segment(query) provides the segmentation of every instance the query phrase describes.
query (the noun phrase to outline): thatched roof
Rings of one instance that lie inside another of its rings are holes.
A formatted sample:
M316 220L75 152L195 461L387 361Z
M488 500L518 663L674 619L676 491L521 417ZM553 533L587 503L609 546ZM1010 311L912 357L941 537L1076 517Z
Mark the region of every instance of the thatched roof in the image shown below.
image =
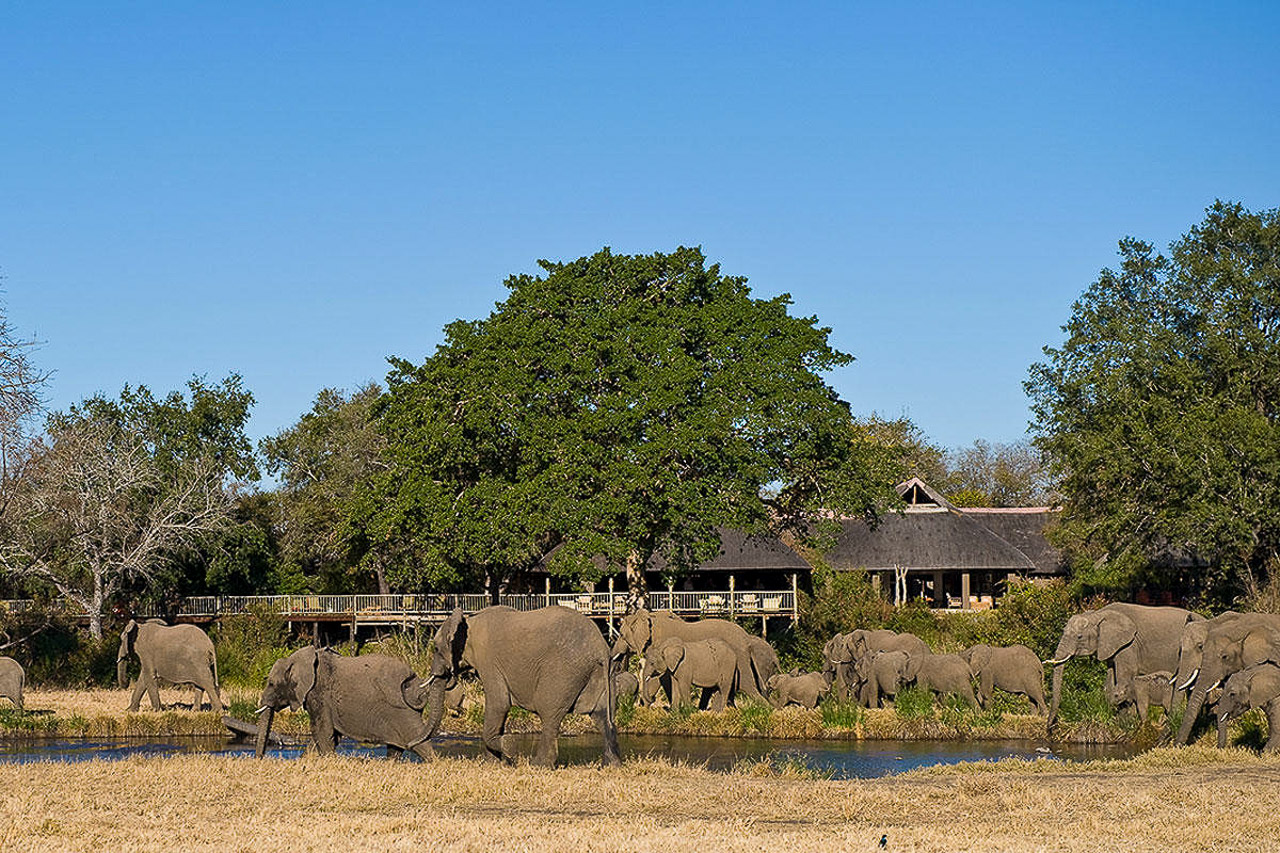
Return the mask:
M1000 509L964 509L965 515L980 523L1012 545L1029 558L1035 567L1033 574L1050 575L1061 574L1065 568L1060 552L1050 544L1045 534L1046 529L1054 523L1055 513L1044 507L1032 508Z
M887 514L874 528L861 520L848 519L842 522L843 530L835 545L825 556L826 561L835 569L892 570L900 566L912 571L950 570L1030 572L1037 568L1028 556L974 519L957 510L939 509Z

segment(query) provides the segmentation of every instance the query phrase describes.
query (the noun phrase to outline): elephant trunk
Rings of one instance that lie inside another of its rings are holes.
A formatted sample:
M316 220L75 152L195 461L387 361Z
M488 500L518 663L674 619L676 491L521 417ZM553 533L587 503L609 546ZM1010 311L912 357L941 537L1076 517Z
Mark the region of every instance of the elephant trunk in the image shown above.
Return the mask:
M127 658L122 657L117 660L117 676L118 686L121 690L128 686L128 663Z
M1054 729L1057 723L1057 716L1060 704L1061 698L1063 674L1065 663L1059 663L1054 666L1052 681L1052 697L1047 724L1050 731Z
M1222 712L1218 717L1218 732L1217 745L1220 750L1227 746L1228 728L1228 715Z
M1181 724L1175 741L1177 745L1185 745L1189 738L1191 731L1204 703L1208 691L1206 685L1198 683L1202 679L1198 679L1187 702Z
M429 695L427 704L429 709L426 725L427 729L427 739L435 738L443 717L445 694L448 684L448 679L440 676L433 676L429 685Z
M257 724L258 728L255 755L258 758L262 758L265 754L266 747L269 737L275 711L270 707L266 707L259 713Z

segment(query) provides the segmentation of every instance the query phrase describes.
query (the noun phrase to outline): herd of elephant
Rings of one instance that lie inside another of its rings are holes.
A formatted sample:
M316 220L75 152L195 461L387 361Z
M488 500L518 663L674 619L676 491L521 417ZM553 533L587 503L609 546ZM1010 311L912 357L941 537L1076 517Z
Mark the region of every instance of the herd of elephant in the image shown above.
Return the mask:
M615 712L620 694L652 702L661 688L674 708L686 704L698 691L701 705L721 710L738 695L813 708L829 693L873 708L911 684L985 708L996 688L1026 697L1054 730L1061 698L1063 667L1072 657L1091 656L1107 665L1105 692L1113 705L1133 704L1142 720L1153 703L1170 712L1180 692L1189 698L1175 742L1185 744L1201 711L1212 704L1222 747L1229 722L1251 708L1264 708L1270 728L1266 751L1280 751L1280 615L1229 612L1209 620L1183 608L1116 603L1070 617L1053 658L1043 661L1027 646L973 646L959 654L934 654L920 637L886 630L855 630L826 642L822 672L781 672L773 647L729 620L686 621L668 613L638 610L623 618L612 647L589 617L558 605L527 612L496 605L469 616L456 609L435 633L428 674L423 678L399 658L376 654L348 657L310 645L276 662L268 675L258 713L256 755L264 755L275 713L286 707L308 711L313 744L320 753L333 753L341 736L386 746L391 758L408 750L428 758L450 696L457 696L461 674L474 675L484 691L483 745L491 756L513 760L503 743L508 715L514 706L538 715L542 730L532 761L554 766L561 720L569 713L590 715L602 733L604 763L620 763ZM135 655L142 665L129 705L136 712L144 691L159 711L158 682L191 685L208 695L213 711L222 713L213 643L198 626L130 621L121 634L117 673L123 688L129 659ZM0 658L0 694L22 709L24 672L12 658ZM638 677L619 663L634 653L644 660ZM1043 665L1053 665L1051 701L1046 702Z

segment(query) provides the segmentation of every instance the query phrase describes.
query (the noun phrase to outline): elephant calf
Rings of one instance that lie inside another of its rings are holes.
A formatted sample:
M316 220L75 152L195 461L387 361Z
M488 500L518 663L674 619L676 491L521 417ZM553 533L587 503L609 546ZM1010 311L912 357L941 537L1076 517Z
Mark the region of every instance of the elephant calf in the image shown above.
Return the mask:
M869 652L857 658L853 665L854 684L860 688L859 692L868 708L879 708L882 696L894 698L909 679L906 674L911 657L907 652L899 650Z
M693 688L701 688L703 701L698 704L705 705L707 692L715 692L711 710L724 711L731 698L738 674L736 653L726 642L716 639L706 639L687 641L671 638L654 648L651 657L658 675L671 678L672 689L672 708L678 708L688 702Z
M9 698L18 710L22 710L25 706L23 697L25 682L25 671L17 661L9 657L0 657L0 697Z
M1107 698L1114 709L1127 704L1133 704L1135 708L1140 722L1146 720L1150 705L1157 705L1164 709L1166 717L1172 712L1175 684L1173 673L1165 671L1135 677L1132 681L1116 683L1107 691Z
M1252 708L1264 708L1268 718L1268 739L1263 751L1270 752L1280 752L1280 666L1270 663L1266 663L1248 667L1230 676L1227 680L1217 704L1219 722L1218 745L1223 748L1226 744L1226 724Z
M782 708L789 704L795 704L810 710L816 708L820 700L832 690L833 679L821 671L798 674L777 673L766 680L766 694L770 696L771 705L776 708Z
M639 679L636 674L628 670L620 670L615 677L615 695L620 702L624 698L633 701L637 699L639 691Z

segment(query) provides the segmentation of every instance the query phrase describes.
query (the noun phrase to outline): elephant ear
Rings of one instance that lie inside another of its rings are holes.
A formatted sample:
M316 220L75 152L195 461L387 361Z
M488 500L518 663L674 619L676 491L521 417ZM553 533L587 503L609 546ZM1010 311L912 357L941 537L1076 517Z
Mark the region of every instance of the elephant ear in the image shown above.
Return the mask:
M977 672L986 668L993 654L992 646L979 645L966 650L969 654L967 661L972 671Z
M642 654L649 646L652 636L652 622L650 613L646 610L639 609L624 618L620 626L620 634L629 649Z
M135 620L130 619L121 633L122 658L124 654L132 652L139 626Z
M315 685L319 658L318 650L313 646L309 646L293 654L289 668L290 679L295 687L289 703L291 710L296 711L304 705L307 697Z
M431 676L435 678L453 676L460 667L462 654L465 648L467 633L467 621L461 608L456 608L441 626L434 638L435 647L432 659Z
M1248 696L1251 707L1260 708L1280 697L1280 669L1273 667L1266 667L1255 673L1249 683Z
M1264 663L1271 663L1280 664L1280 632L1269 630L1254 630L1245 635L1242 645L1242 664L1246 667Z
M658 651L658 656L663 668L669 672L674 672L681 662L685 654L685 649L683 644L678 642L665 644Z
M1099 622L1098 631L1097 658L1101 660L1108 660L1112 658L1123 648L1133 642L1137 634L1136 626L1131 619L1124 617L1103 619Z
M914 680L917 678L923 662L923 657L918 655L907 655L901 668L902 676L907 680Z

